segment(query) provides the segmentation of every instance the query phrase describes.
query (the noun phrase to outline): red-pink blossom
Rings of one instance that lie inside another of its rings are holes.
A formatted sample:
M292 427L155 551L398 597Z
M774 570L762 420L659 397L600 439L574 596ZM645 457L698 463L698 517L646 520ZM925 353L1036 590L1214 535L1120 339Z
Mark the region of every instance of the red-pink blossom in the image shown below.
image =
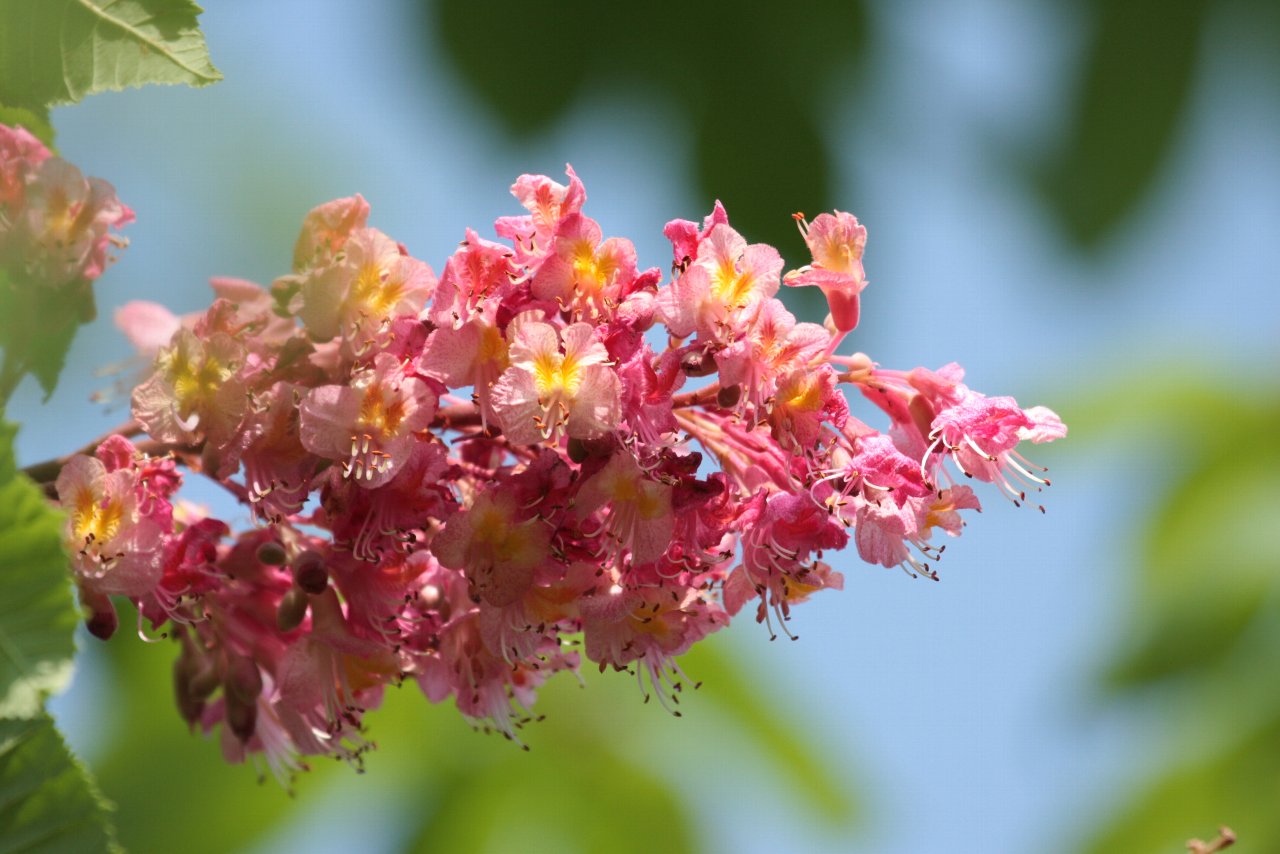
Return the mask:
M1060 439L1066 429L1053 411L971 391L958 365L898 372L834 350L857 320L865 231L849 213L822 214L804 231L813 260L786 280L827 290L832 323L801 322L776 298L783 261L775 249L740 236L719 204L702 223L671 220L672 275L639 269L631 241L610 237L582 211L586 191L570 168L567 184L525 174L512 189L527 213L498 220L495 241L468 229L437 284L426 265L367 222L368 205L357 196L321 205L306 216L292 269L267 291L247 281L214 279L215 302L201 315L183 319L151 306L132 305L121 312L131 338L155 355L152 373L134 392L134 417L169 453L150 457L119 436L66 464L56 488L69 517L64 535L93 632L105 637L118 620L109 596L128 595L152 629L172 633L181 645L173 682L181 716L194 728L218 732L230 761L259 756L282 777L305 767L305 756L328 754L357 764L370 745L361 731L387 686L413 679L432 703L450 699L475 724L517 741L541 683L585 657L599 668L631 671L644 693L674 712L687 681L676 659L746 609L770 629L791 636L792 608L820 591L859 581L835 553L855 550L865 562L936 578L941 535L958 536L980 499L959 477L990 481L1016 500L1048 480L1019 454L1019 445ZM2 204L39 202L34 176L51 161L21 135L0 136ZM251 511L253 526L239 530L181 501L182 467L211 478ZM873 403L886 423L874 426L851 411L851 388Z

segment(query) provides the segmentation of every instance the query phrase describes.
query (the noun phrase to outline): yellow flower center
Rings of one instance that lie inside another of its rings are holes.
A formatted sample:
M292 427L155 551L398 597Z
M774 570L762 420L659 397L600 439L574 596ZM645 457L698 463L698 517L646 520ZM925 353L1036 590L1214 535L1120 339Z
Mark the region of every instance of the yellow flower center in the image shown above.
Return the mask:
M362 426L385 437L393 437L398 435L401 425L407 414L403 399L397 395L385 395L382 387L377 384L367 389L361 402L359 419Z
M583 372L574 358L557 353L543 353L536 357L534 363L534 371L535 387L541 400L561 395L573 398L581 385Z
M172 382L179 412L184 419L193 411L212 404L215 395L232 371L216 358L207 354L193 355L186 344L180 342L169 356L168 374Z
M116 500L101 501L91 488L84 487L77 491L73 506L72 520L73 538L76 543L102 545L112 540L119 531L123 520L124 511L123 502Z
M710 277L712 295L725 306L733 308L742 308L755 288L755 278L751 273L737 271L735 261L724 257Z
M351 303L358 312L373 318L381 319L387 317L404 297L404 283L389 277L375 262L362 265L352 286Z

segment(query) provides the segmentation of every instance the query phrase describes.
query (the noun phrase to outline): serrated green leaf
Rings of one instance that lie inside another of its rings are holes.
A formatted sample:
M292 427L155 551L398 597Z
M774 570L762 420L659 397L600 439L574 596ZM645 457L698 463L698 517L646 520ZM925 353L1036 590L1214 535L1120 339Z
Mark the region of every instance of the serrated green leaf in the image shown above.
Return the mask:
M29 373L37 379L47 400L55 388L73 339L80 325L93 319L96 312L93 292L88 287L52 288L41 282L18 278L13 280L0 268L0 349L3 353L6 378L16 380ZM11 385L0 389L0 405L13 390ZM30 323L30 317L41 317L43 322L37 324Z
M44 400L47 401L55 389L73 340L80 325L75 319L75 313L62 314L63 322L47 324L46 333L35 337L28 352L28 370L35 377L44 393ZM84 294L77 294L81 303L75 308L82 308L86 300L92 309L93 294L89 292Z
M0 719L0 831L0 854L120 851L109 818L109 805L104 801L87 771L70 752L47 714L31 719Z
M180 84L203 86L221 79L221 73L213 66L196 20L202 8L187 0L0 0L0 17L6 24L0 32L0 102L38 112L54 104L74 103L93 93L152 84Z
M48 506L38 487L12 469L12 429L7 427L0 434L0 474L7 475L0 483L0 717L28 717L38 714L46 696L64 688L70 677L74 649L73 632L79 616L71 591L66 560L61 546L60 515Z

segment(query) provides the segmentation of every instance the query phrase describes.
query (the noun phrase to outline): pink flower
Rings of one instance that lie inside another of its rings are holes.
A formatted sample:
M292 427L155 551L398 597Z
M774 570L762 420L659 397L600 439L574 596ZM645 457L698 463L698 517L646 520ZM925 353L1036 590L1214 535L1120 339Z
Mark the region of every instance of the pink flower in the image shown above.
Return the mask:
M144 596L160 581L163 538L167 532L139 511L137 473L129 467L109 471L100 460L77 454L64 465L55 485L59 501L68 514L63 536L65 548L72 558L72 567L82 588L96 595Z
M672 508L672 486L648 479L634 458L628 453L620 451L611 456L608 463L585 482L578 493L577 507L580 512L589 514L607 506L604 524L610 540L616 543L619 555L623 549L629 551L632 565L637 566L655 561L664 554L670 544L675 524Z
M43 284L56 287L81 281L92 281L99 277L108 263L108 249L110 245L125 246L128 242L110 232L133 221L134 213L119 201L111 184L96 178L85 178L76 166L56 157L41 160L25 187L25 204L18 219L26 241L25 262L28 272Z
M0 210L17 211L22 208L26 194L26 185L38 166L53 155L42 142L24 128L0 125Z
M661 316L673 335L684 338L696 331L702 339L727 342L739 337L758 304L776 295L783 261L775 248L762 244L747 244L740 234L725 223L713 225L708 234L699 241L695 260L670 286L659 291L658 308Z
M690 588L667 591L651 588L628 589L615 582L607 591L581 599L585 654L603 670L609 666L619 671L633 662L637 663L636 676L647 701L652 692L669 712L680 714L673 707L683 686L681 672L673 661L695 643L728 624L728 615L701 590Z
M482 425L487 428L489 423L497 420L493 397L493 386L510 364L508 343L496 321L497 301L486 300L459 326L442 326L432 333L418 363L418 370L440 380L449 388L472 387L480 410Z
M771 298L759 304L757 313L740 338L715 354L721 388L737 387L743 391L741 400L750 406L757 417L765 411L768 399L776 392L779 377L793 371L806 371L820 361L831 340L831 334L819 324L798 322L779 300Z
M663 234L671 241L673 248L673 265L680 272L699 255L699 245L716 225L728 225L728 216L721 202L717 200L712 211L704 220L700 229L696 223L681 219L670 220L663 229Z
M554 326L528 315L514 319L508 329L510 367L503 374L494 389L494 407L508 440L520 444L538 444L544 441L557 441L561 435L582 439L594 438L614 429L619 419L619 383L615 373L607 364L608 354L587 323L574 323L558 334Z
M866 243L866 230L852 214L836 211L834 215L825 213L819 215L812 224L806 223L802 215L796 215L798 225L813 257L813 264L787 274L783 282L790 286L813 285L819 287L827 298L833 325L839 333L849 332L857 326L860 314L859 296L867 283L861 258Z
M468 228L460 248L447 261L427 316L434 323L442 328L460 325L468 320L472 313L481 309L482 304L497 305L494 301L504 298L514 290L514 280L520 277L512 262L511 248L482 238Z
M233 762L261 753L276 774L288 774L313 753L360 761L362 715L379 704L386 686L414 678L433 703L452 697L466 718L514 740L544 679L578 665L577 644L599 668L632 671L644 692L674 712L686 679L675 659L753 602L755 619L790 636L791 607L845 580L828 555L852 544L865 561L936 579L937 531L957 537L979 498L954 473L994 482L1018 501L1024 486L1048 484L1018 452L1019 443L1060 439L1066 428L1052 411L970 391L958 365L901 372L882 368L866 355L838 356L834 346L857 322L865 230L847 213L824 214L802 230L814 260L786 280L824 289L833 315L826 325L798 322L776 297L783 260L771 246L746 244L718 204L702 223L671 221L674 281L660 289L657 269L639 271L631 242L609 238L581 210L586 193L570 168L567 187L542 176L523 175L512 189L528 213L498 220L499 242L469 231L439 280L391 238L365 226L369 208L359 196L323 205L309 213L296 248L294 270L266 290L243 280L214 280L216 302L199 317L181 319L153 306L132 304L121 315L138 346L156 352L154 373L134 392L135 415L156 440L179 443L172 457L151 460L120 436L69 462L56 485L69 518L64 532L93 633L106 637L118 623L110 595L130 595L144 618L182 641L174 682L180 713L193 727L221 728L224 751ZM54 161L19 133L0 134L0 217L23 222L37 204L45 234L73 233L82 214L32 189ZM176 498L183 463L216 481L254 512L255 525L232 537L229 526ZM888 417L882 431L850 414L847 389L854 386Z
M163 441L194 442L207 437L217 446L229 440L246 409L246 387L238 375L244 361L244 348L228 334L219 331L203 339L190 330L179 329L168 346L158 352L155 371L149 379L134 390L133 415L153 437Z
M888 567L900 567L911 576L922 575L937 581L938 575L927 562L941 556L941 549L928 544L933 527L941 527L949 536L959 536L962 525L958 511L964 509L981 510L977 498L967 486L955 486L941 491L935 495L909 498L900 506L891 502L858 501L855 517L855 539L860 556L868 562Z
M516 499L509 491L490 489L476 497L469 508L455 513L433 541L432 550L442 566L463 571L480 597L491 605L502 606L519 599L532 585L535 568L549 559L550 536L546 527L536 518L517 519Z
M290 303L290 309L299 316L315 341L328 341L341 332L349 341L348 347L357 354L370 341L386 331L394 317L407 314L416 315L430 297L436 286L434 274L426 264L407 256L394 241L375 229L364 228L353 231L346 239L341 255L331 264L316 268L302 277L298 293Z
M377 355L372 367L355 372L348 386L331 385L313 389L301 403L299 437L303 447L320 457L342 462L342 476L352 479L365 488L376 488L391 480L409 458L417 438L416 433L429 425L436 410L436 397L425 381L408 373L406 367L388 353Z
M610 317L637 273L635 249L629 240L614 238L602 241L600 226L593 220L578 213L562 219L555 233L552 252L541 265L532 282L532 293L539 299L554 301L578 318Z
M294 249L293 264L296 272L329 265L344 248L352 232L365 228L370 206L359 194L353 196L334 200L317 206L306 215Z
M499 218L494 224L497 235L512 240L517 263L529 263L538 261L550 251L552 242L563 220L577 214L586 200L585 188L570 165L566 165L566 173L569 179L568 186L562 185L543 175L522 174L511 187L511 192L529 212L527 216Z
M143 356L154 358L162 348L168 345L173 337L182 326L182 319L175 315L164 306L150 301L137 300L128 302L116 309L114 319L117 327L129 338L130 342Z
M990 398L961 386L958 402L941 410L933 421L930 452L939 446L945 449L963 474L997 484L1008 497L1017 504L1026 499L1026 488L1040 489L1049 482L1033 472L1037 467L1015 450L1020 441L1047 442L1066 436L1066 428L1056 413L1042 406L1022 411L1011 396Z

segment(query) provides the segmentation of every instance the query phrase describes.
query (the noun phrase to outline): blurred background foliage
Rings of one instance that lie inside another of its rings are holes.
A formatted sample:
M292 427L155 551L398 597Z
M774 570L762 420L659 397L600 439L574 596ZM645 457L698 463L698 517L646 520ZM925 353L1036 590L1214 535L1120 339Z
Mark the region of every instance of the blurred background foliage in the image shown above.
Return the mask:
M439 47L467 86L515 138L529 138L564 119L587 89L605 90L623 99L636 90L657 92L672 112L671 128L692 133L694 177L705 207L720 197L743 232L793 252L801 246L790 224L776 215L779 208L820 211L834 206L835 154L848 145L832 132L833 105L865 100L878 69L868 67L868 41L876 38L874 3L846 0L741 7L730 3L684 3L677 0L603 8L586 0L532 6L519 0L497 0L480 9L465 0L423 0L419 4L428 74ZM1179 138L1201 67L1202 31L1211 0L1084 0L1061 4L1080 16L1085 32L1056 144L1024 153L1027 183L1034 186L1066 237L1080 250L1092 250L1123 227L1155 187ZM1270 0L1248 0L1248 13L1273 50L1280 50L1280 13ZM846 206L860 201L856 191L839 199Z
M1251 395L1230 394L1217 380L1194 373L1153 381L1133 377L1097 397L1090 409L1077 413L1076 428L1099 441L1134 428L1134 411L1173 426L1162 439L1160 452L1175 462L1132 547L1137 575L1134 601L1127 616L1128 635L1109 660L1101 687L1102 701L1158 706L1165 738L1147 764L1154 772L1086 848L1097 854L1175 850L1185 839L1185 822L1208 830L1226 823L1245 841L1245 850L1280 851L1280 681L1280 565L1275 540L1280 498L1273 480L1280 471L1280 450L1271 433L1280 415L1280 387L1274 374L1258 377Z
M130 642L103 645L96 677L113 683L122 705L110 712L123 725L96 748L92 765L101 786L115 802L118 837L126 849L138 852L180 849L194 853L242 850L342 850L348 844L364 850L444 851L687 852L706 850L695 811L698 787L712 784L709 769L733 768L771 780L777 804L833 831L848 830L855 816L850 786L817 742L789 724L783 712L759 693L714 639L686 656L683 665L717 687L683 693L688 714L678 721L642 702L633 675L585 670L581 682L564 673L543 687L535 712L543 718L523 730L527 752L495 734L474 733L451 704L429 705L412 681L387 691L384 706L367 718L368 737L383 748L368 753L359 787L352 786L355 769L327 760L283 786L261 765L256 786L253 769L225 764L214 740L194 737L175 721L173 708L156 699L171 694L171 650ZM348 820L336 839L332 827L307 819L337 810Z
M999 506L973 528L1002 528L986 551L976 530L954 549L975 552L990 587L925 589L847 565L853 589L797 611L804 642L773 652L745 623L690 655L684 668L703 683L678 722L647 705L624 674L559 676L541 693L527 754L498 738L472 734L451 707L429 707L409 684L368 719L376 743L364 776L326 764L296 782L292 795L220 760L216 744L189 735L167 703L171 651L121 639L90 650L63 716L118 809L119 838L132 851L456 850L461 851L733 850L726 838L770 849L868 850L1171 852L1230 823L1251 851L1280 850L1280 599L1277 548L1277 295L1236 294L1238 280L1258 278L1220 237L1213 279L1178 285L1179 263L1193 270L1205 236L1167 213L1176 189L1207 164L1188 159L1195 123L1251 85L1265 104L1280 104L1280 7L1269 0L1057 0L1037 8L1049 21L1017 55L1027 62L1052 54L1057 89L1023 105L1014 131L984 113L968 125L949 110L958 85L931 51L979 64L1021 25L993 35L966 25L1026 15L1016 3L881 2L588 4L401 0L361 10L396 21L391 35L350 18L343 55L305 66L306 95L284 80L236 78L271 50L305 62L315 17L345 14L323 4L281 4L278 33L256 33L227 7L205 13L211 51L228 80L207 92L106 100L103 114L54 111L65 155L95 150L86 140L147 129L121 146L137 172L83 163L124 188L153 179L171 194L142 211L125 265L147 252L190 281L219 272L268 279L282 271L302 211L325 198L360 190L376 200L373 220L439 269L450 244L424 249L386 222L444 219L451 235L511 207L487 158L550 174L571 156L593 196L588 209L615 235L631 201L579 162L630 163L666 194L673 179L685 193L666 216L701 217L719 197L748 239L773 242L794 265L806 258L788 213L847 208L873 226L872 280L858 346L934 365L990 344L984 391L998 362L1071 424L1072 438L1043 458L1056 470L1049 519L1019 540ZM1045 678L1081 695L1075 736L1120 719L1125 764L1055 782L1009 758L1062 722L1041 707L989 762L1017 783L991 792L976 764L905 793L895 763L942 769L956 757L912 754L988 733L963 729L965 709L981 703L997 721L1011 661L1066 631L1090 659L1080 685L1051 670ZM399 62L394 102L414 123L403 148L458 134L477 155L445 164L428 181L378 168L396 120L372 94L354 104L341 76L377 53ZM1025 229L981 230L989 217L931 155L978 139L982 187L1007 189ZM1055 267L1069 272L1001 285L945 256L914 268L915 233L963 231L1006 277ZM999 823L962 814L969 788L1010 826L1038 788L1051 816L1029 844L1002 849ZM1049 573L1079 573L1082 588L1113 572L1122 580L1079 597L1115 596L1105 624L1072 625L1080 599L1047 603L1064 589ZM891 745L860 743L868 718L856 708L813 708L833 685L900 720ZM908 220L885 199L939 179L961 202ZM1104 567L1054 565L1056 512L1075 521L1061 542L1089 542ZM158 275L132 293L193 311L208 295ZM957 625L986 643L985 658L964 673L929 669L957 645ZM1280 218L1241 231L1240 257L1275 259ZM606 153L562 144L588 111L603 116ZM1250 192L1280 199L1272 144L1266 162L1243 166ZM80 369L99 364L117 336L104 324L80 342ZM911 82L922 104L899 104L904 44L926 57ZM59 390L44 419L65 425L84 409L83 394ZM823 607L855 638L853 649L823 646ZM956 705L916 709L919 683L956 694ZM760 829L771 823L818 828L793 846ZM450 181L449 171L486 174L483 200ZM210 206L203 233L179 227L197 197ZM952 829L921 848L913 825ZM890 311L925 318L879 332ZM1000 80L990 99L1022 94L1017 81ZM1194 217L1214 218L1217 203L1192 199ZM455 114L430 113L441 85ZM253 134L204 125L228 115ZM228 113L219 90L241 93L239 112ZM1039 259L1020 268L996 261L1022 252ZM1114 469L1103 485L1083 479L1100 464ZM969 92L967 101L997 117L1001 108ZM1060 504L1097 506L1092 522ZM975 616L960 625L937 601ZM932 113L926 124L901 119L913 109ZM922 270L946 281L928 292ZM744 797L725 786L751 780ZM930 35L902 34L903 20ZM646 264L666 259L640 246ZM633 206L649 211L643 186Z

